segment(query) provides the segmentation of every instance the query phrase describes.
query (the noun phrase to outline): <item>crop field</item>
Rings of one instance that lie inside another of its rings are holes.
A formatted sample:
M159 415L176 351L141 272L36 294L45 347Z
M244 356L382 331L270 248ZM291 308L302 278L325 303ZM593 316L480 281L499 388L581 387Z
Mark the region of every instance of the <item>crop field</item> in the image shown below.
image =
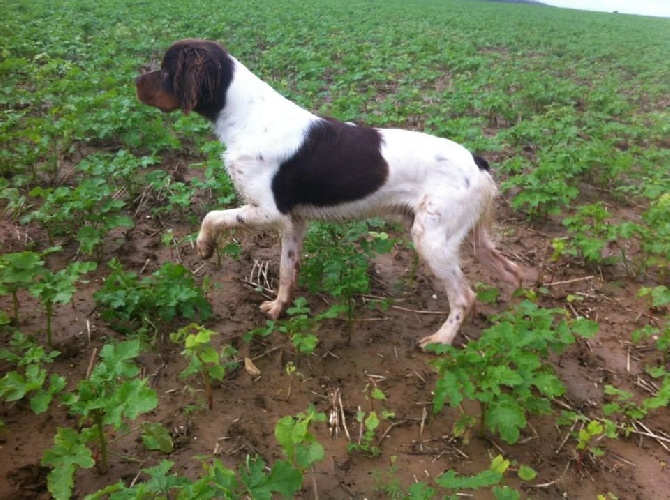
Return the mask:
M45 498L283 498L325 499L404 498L663 499L670 489L670 20L463 0L161 1L5 0L0 28L0 365L0 499ZM463 269L478 295L477 306L452 345L420 351L417 340L434 332L447 316L448 302L416 257L403 224L373 219L338 225L314 223L306 240L299 287L286 316L271 322L257 308L276 292L279 251L277 234L239 231L221 236L214 259L202 262L193 241L206 212L239 204L221 159L222 147L202 117L144 107L135 96L134 77L157 68L166 47L182 37L220 40L235 57L287 97L318 114L375 126L422 130L459 142L488 160L501 191L496 207L496 232L502 253L525 267L529 278L518 291L495 281L471 258L470 244L463 245Z

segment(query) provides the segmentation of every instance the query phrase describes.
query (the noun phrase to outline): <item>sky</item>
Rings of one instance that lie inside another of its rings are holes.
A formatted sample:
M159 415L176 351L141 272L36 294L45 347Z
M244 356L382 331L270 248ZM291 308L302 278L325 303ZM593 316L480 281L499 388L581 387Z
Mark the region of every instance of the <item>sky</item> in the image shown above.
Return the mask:
M670 17L670 0L570 0L538 0L542 3L555 6L587 10L610 12L617 11L621 13L637 14L649 16Z

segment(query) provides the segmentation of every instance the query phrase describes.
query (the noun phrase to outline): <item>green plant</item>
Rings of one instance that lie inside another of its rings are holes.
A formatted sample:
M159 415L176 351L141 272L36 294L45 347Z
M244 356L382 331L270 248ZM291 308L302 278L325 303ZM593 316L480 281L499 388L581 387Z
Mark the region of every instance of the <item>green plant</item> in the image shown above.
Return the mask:
M380 418L386 420L391 420L395 417L395 413L380 407L379 414L375 409L377 401L386 401L386 396L384 393L374 382L365 385L363 392L370 403L370 412L360 411L355 415L360 427L359 439L355 442L349 442L347 445L347 451L352 452L356 451L372 457L382 454L376 432L381 422Z
M533 220L539 220L545 219L550 215L557 215L578 196L579 191L570 181L573 175L562 166L554 161L541 161L539 166L529 171L525 171L517 175L511 176L508 180L503 182L501 186L504 191L515 187L522 188L512 201L513 208L525 210Z
M512 463L501 455L497 455L492 461L489 469L478 473L472 476L460 476L452 470L447 471L437 478L436 482L442 489L459 491L466 490L479 490L483 488L492 487L492 492L495 498L500 500L507 499L520 499L519 493L507 486L499 486L504 478L504 474L509 470ZM532 468L522 465L515 470L522 481L531 481L536 477L536 473ZM456 500L460 496L454 495L447 498Z
M11 293L12 297L13 316L16 323L19 323L19 307L18 292L22 289L28 289L33 283L44 271L44 263L39 254L29 251L14 253L8 253L0 255L0 294Z
M624 419L624 431L628 435L629 429L630 421L641 420L645 418L650 410L662 408L670 404L670 374L662 366L658 371L652 370L652 374L658 377L662 377L662 385L656 395L636 402L632 393L615 387L611 385L605 385L604 390L605 394L609 396L610 402L603 405L603 413L607 416L618 415Z
M68 428L58 428L53 447L45 451L42 461L42 465L53 467L47 478L47 484L49 492L57 500L65 500L70 498L74 484L74 476L77 469L89 469L96 464L88 444L95 432L92 428L85 428L80 431Z
M311 229L305 241L305 250L308 256L301 269L301 281L306 284L311 291L326 290L334 297L343 301L350 332L352 324L355 304L354 299L356 295L369 292L368 262L371 257L378 253L386 253L390 251L394 243L387 233L371 230L381 227L383 222L373 219L348 225L318 224Z
M47 372L43 365L51 363L60 353L56 351L46 352L43 347L19 332L15 332L10 343L13 349L0 349L0 359L4 359L17 366L18 370L9 371L0 380L0 398L10 402L30 397L30 406L33 412L42 413L46 411L54 396L65 388L66 378L57 374L52 374L46 388Z
M311 405L306 413L300 413L294 417L284 417L279 420L276 425L274 434L277 441L282 448L286 458L292 466L303 472L309 469L317 462L323 460L325 455L323 446L318 442L313 434L309 429L314 422L325 422L326 418L325 414L316 411Z
M285 459L276 461L270 469L262 458L247 456L243 464L236 470L228 468L218 458L208 462L201 458L203 470L201 476L195 480L169 473L174 463L166 460L161 461L159 465L141 471L149 480L136 482L129 487L119 482L86 497L87 500L96 500L106 498L110 500L120 500L132 498L169 498L179 500L187 500L195 498L223 498L227 499L250 498L261 500L269 500L278 494L285 498L294 498L302 486L304 473L324 458L324 450L309 429L313 422L321 422L325 420L325 415L310 408L307 413L280 419L275 426L275 436L283 451Z
M164 453L171 453L175 447L169 431L162 424L153 422L143 422L141 425L142 433L141 437L143 443L148 450L158 450Z
M43 199L39 207L21 218L21 223L37 222L46 232L51 244L55 235L71 236L76 232L76 238L80 245L80 250L86 254L91 254L97 249L100 258L101 246L104 237L115 228L129 228L134 226L133 220L122 212L126 205L125 200L116 196L116 187L103 177L86 177L74 188L63 186L52 188L36 187L29 193L31 197Z
M516 464L500 455L493 458L489 468L470 476L460 475L453 470L449 470L436 478L434 487L424 482L415 482L408 490L406 494L402 492L400 485L392 479L391 485L385 485L380 488L392 498L415 500L429 500L436 497L439 492L439 498L451 500L456 500L464 496L478 496L490 489L494 499L501 500L517 500L521 498L519 492L505 485L501 486L507 472L514 471L520 480L526 482L532 481L537 475L536 471L529 466ZM390 477L394 477L394 467L392 463Z
M611 215L602 203L580 206L574 215L563 219L563 224L572 236L564 240L566 244L564 252L575 257L580 257L590 264L608 263L609 259L603 257L603 251L609 244L616 242L619 248L622 262L628 267L628 261L625 249L625 241L630 239L638 233L638 226L633 223L612 224L609 220Z
M212 381L222 381L228 369L235 369L239 365L234 361L224 362L224 359L234 356L234 352L230 346L222 349L221 353L211 346L211 337L219 333L195 324L191 324L169 335L172 341L185 347L181 354L188 360L189 364L180 374L180 378L184 379L198 373L201 377L205 388L208 408L212 410L213 402Z
M37 298L44 307L46 312L46 327L47 341L48 345L52 345L52 329L51 325L53 314L53 308L55 304L66 304L70 302L76 290L75 285L80 280L81 276L96 269L97 265L92 262L73 262L63 269L55 272L44 270L37 281L30 285L29 289L31 294Z
M645 186L653 198L647 211L643 215L646 226L642 233L642 239L643 247L647 255L646 263L648 267L656 266L667 279L670 266L670 195L669 191L670 183L666 177L663 181L650 180Z
M303 297L299 297L294 300L292 307L289 307L286 312L289 317L278 330L289 335L294 348L301 354L312 354L314 351L318 342L317 336L313 334L318 328L319 318L309 317L310 309L307 305L307 300Z
M551 400L564 392L565 388L546 361L551 353L559 353L576 341L576 336L591 337L595 332L598 324L581 318L569 319L562 309L544 309L527 300L517 305L513 310L495 317L493 326L484 331L479 339L469 342L461 350L448 345L435 345L430 348L441 356L432 362L438 373L434 399L434 412L440 411L445 403L455 408L459 407L464 399L475 400L480 404L480 433L487 427L510 444L519 440L520 430L526 427L526 414L549 413Z
M362 429L357 442L349 442L347 445L347 452L357 451L369 456L375 457L381 454L381 449L375 444L376 438L376 431L380 423L379 418L374 410L367 413L359 410L356 414L356 419Z
M632 333L633 342L639 343L643 340L651 340L655 343L657 350L663 355L663 363L666 364L670 361L670 320L670 315L666 315L666 326L656 326L649 324L640 329L636 330ZM664 285L660 285L653 288L644 287L639 290L638 297L649 297L649 310L664 308L670 304L670 289Z
M125 333L157 331L161 325L166 325L179 317L194 320L204 321L211 317L212 309L206 298L204 290L196 284L193 275L182 264L166 263L149 277L139 279L136 273L123 271L121 263L113 259L109 264L111 272L94 296L97 305L101 308L103 319L111 323L115 329Z
M579 458L578 463L581 464L585 453L590 453L595 458L604 455L604 451L600 448L598 446L600 440L604 435L605 428L601 422L597 420L591 420L578 431L578 442L576 448L579 453Z
M267 336L276 331L289 336L292 344L298 353L308 355L313 353L318 343L318 338L315 334L322 320L336 318L343 310L343 306L337 305L332 306L323 313L314 316L310 316L310 308L307 301L304 297L298 297L294 301L292 306L287 309L288 318L284 320L266 320L265 326L257 328L245 334L244 338L248 343L254 336Z
M605 437L613 439L617 438L618 431L616 423L606 418L598 419L593 419L572 411L563 411L560 416L556 421L559 426L571 426L571 431L579 424L578 432L572 436L576 439L577 467L581 468L584 463L588 456L594 460L604 455L605 451L600 447L600 443Z
M97 444L99 456L97 464L100 472L104 474L108 469L108 428L125 433L129 431L128 422L157 407L158 399L155 391L149 388L145 379L138 378L140 370L135 361L140 352L140 340L133 340L115 344L107 344L101 349L99 362L93 369L89 378L80 381L75 390L62 398L63 404L67 407L70 414L80 419L81 430L78 432L71 429L59 429L53 448L46 451L42 463L53 468L48 476L49 491L57 500L69 498L74 482L73 475L77 467L91 468L94 464L89 446L94 442Z

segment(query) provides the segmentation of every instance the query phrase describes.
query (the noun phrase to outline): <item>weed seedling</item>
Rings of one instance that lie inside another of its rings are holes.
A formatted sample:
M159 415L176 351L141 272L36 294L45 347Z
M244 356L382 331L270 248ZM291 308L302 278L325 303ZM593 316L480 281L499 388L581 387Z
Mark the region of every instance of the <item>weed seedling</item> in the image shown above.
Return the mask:
M359 438L357 442L351 442L347 444L347 450L349 453L357 451L369 456L374 457L381 455L381 449L375 444L376 438L376 429L379 427L380 421L375 411L371 411L367 413L359 410L356 415L356 420L358 421L360 428Z
M657 349L663 356L663 364L666 365L670 362L670 320L670 314L666 319L665 327L660 327L649 324L640 329L633 332L632 335L633 342L638 343L644 340L653 340ZM647 297L649 301L649 307L650 313L657 309L663 308L670 305L670 289L664 285L660 285L653 288L641 288L637 295L641 297Z
M115 344L106 344L100 352L100 361L92 371L89 378L80 381L76 389L63 397L63 403L68 407L69 413L80 418L82 425L86 426L90 422L92 427L85 427L86 435L80 433L83 445L93 441L97 442L100 458L98 465L99 471L104 474L108 469L108 440L106 430L109 426L116 431L129 432L128 421L134 420L140 415L157 407L158 399L155 391L148 387L146 379L138 379L139 369L135 362L140 352L140 340L133 340ZM51 481L70 483L73 470L69 468L64 469L58 461L47 460L47 453L44 464L55 467L50 474Z
M375 408L375 401L386 401L386 396L383 391L376 386L374 382L366 385L363 391L370 402L370 406L371 410L367 413L359 409L356 415L356 419L359 423L359 429L360 429L358 441L348 443L347 448L348 452L358 451L372 457L382 454L377 442L376 431L381 423L380 418L390 420L395 417L395 413L382 408L379 412L379 416Z
M309 355L313 353L318 343L318 338L315 333L318 329L322 320L335 318L345 310L344 306L335 304L323 313L315 316L310 316L310 308L307 301L304 297L298 297L294 301L292 306L287 309L288 318L284 320L266 320L265 326L257 328L245 334L244 340L249 342L256 336L266 337L275 331L287 335L290 339L293 346L298 353L304 355Z
M261 457L247 457L237 469L230 469L217 458L210 461L202 458L202 471L199 478L195 480L169 472L174 465L171 461L163 460L156 466L140 471L149 478L133 482L132 486L127 486L121 481L102 489L87 497L87 500L92 500L134 498L168 498L172 499L217 498L233 499L237 498L270 499L278 495L284 498L294 498L303 485L303 478L306 471L313 468L314 464L324 459L324 450L309 429L313 422L325 421L325 414L316 412L311 407L307 414L300 414L295 417L285 417L279 420L275 427L275 436L283 451L285 459L276 461L270 468ZM87 449L81 450L83 464L92 467L92 461L85 461ZM70 497L56 496L57 500Z
M371 220L348 225L317 224L310 231L305 241L305 249L309 256L301 269L301 279L311 291L328 290L336 298L340 299L345 307L348 324L348 333L351 334L355 303L354 299L356 295L369 293L370 285L368 273L369 259L377 253L388 253L392 248L394 243L386 233L370 230L369 225L379 225L379 221Z
M189 364L180 374L180 378L184 379L196 374L200 374L205 390L208 408L212 410L213 404L212 381L222 381L226 372L226 364L222 363L224 356L211 346L211 337L219 333L196 324L192 324L169 335L172 341L185 346L182 355L188 360ZM226 353L227 357L232 357L235 353L230 351L231 347L229 345ZM236 368L236 364L228 363L229 368Z
M11 341L12 349L0 349L0 358L8 361L16 365L18 369L6 373L0 380L0 398L10 402L30 397L30 407L34 413L42 413L46 411L54 396L65 388L66 382L65 377L55 374L50 377L48 387L45 387L47 372L43 365L52 362L59 355L59 351L51 351L47 353L44 348L19 332L15 332Z
M582 465L584 457L588 452L595 458L602 456L605 452L598 446L601 439L604 435L604 426L599 420L591 420L578 431L578 442L576 446L579 456L577 464L578 469Z
M44 271L44 263L39 254L29 251L15 253L7 253L0 256L0 294L12 293L12 300L13 314L15 323L19 324L19 310L18 291L22 289L28 289Z
M124 333L147 332L152 331L156 334L159 326L168 324L179 317L195 320L197 316L202 322L212 316L211 306L207 300L203 288L197 285L191 272L181 264L167 263L149 277L139 279L136 273L124 271L119 261L114 259L109 262L111 272L100 289L94 295L97 304L102 310L102 317L116 329Z
M285 366L285 372L289 378L289 387L287 391L286 402L290 399L292 393L295 377L303 377L302 373L298 371L293 361L289 361Z
M158 450L164 453L170 453L173 451L174 447L173 441L169 431L162 424L154 422L145 422L141 423L142 435L141 435L143 443L148 450Z
M65 304L70 302L76 289L75 285L82 275L94 270L98 266L92 262L73 262L66 268L56 272L46 271L42 272L39 280L31 285L29 289L31 294L37 298L44 307L46 312L46 327L47 341L48 345L52 346L52 328L51 324L53 315L53 306L56 304Z

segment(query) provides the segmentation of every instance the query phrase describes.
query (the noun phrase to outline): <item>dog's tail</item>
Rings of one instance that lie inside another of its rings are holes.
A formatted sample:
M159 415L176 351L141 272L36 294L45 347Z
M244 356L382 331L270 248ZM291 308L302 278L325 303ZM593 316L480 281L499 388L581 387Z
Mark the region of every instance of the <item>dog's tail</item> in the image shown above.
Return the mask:
M494 214L494 203L498 195L498 189L487 167L486 169L480 167L480 206L479 217L473 229L474 237L473 244L476 246L486 240L490 240L490 234L492 230L495 217ZM475 158L479 158L485 162L485 160L475 156ZM485 164L488 168L488 163Z
M478 167L479 169L483 171L490 172L490 166L486 159L480 156L473 154L472 155L475 163Z

